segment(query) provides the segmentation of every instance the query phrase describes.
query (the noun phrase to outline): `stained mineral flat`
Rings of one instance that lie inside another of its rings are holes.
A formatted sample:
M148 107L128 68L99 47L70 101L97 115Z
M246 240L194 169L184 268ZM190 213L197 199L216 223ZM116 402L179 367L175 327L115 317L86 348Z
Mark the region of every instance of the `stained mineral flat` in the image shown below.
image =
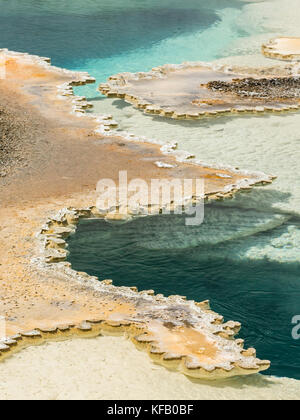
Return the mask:
M207 116L214 116L223 114L258 113L273 111L281 111L294 110L300 107L300 80L291 76L287 80L283 77L274 76L258 69L256 77L251 70L247 75L247 69L242 69L240 73L233 69L229 70L224 67L217 69L212 66L201 63L189 63L181 65L167 65L156 68L148 73L125 73L110 77L107 83L100 85L100 91L109 97L115 97L122 98L148 113L176 119L196 119ZM237 81L240 85L240 89L237 89Z

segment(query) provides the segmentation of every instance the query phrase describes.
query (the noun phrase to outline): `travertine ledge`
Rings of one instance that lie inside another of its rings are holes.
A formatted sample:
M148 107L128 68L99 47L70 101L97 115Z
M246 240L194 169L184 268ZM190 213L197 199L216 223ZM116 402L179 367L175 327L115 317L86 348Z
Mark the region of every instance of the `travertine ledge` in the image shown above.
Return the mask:
M186 63L179 65L166 65L158 67L147 73L122 73L110 77L107 83L101 84L99 88L100 92L109 97L121 98L148 114L159 115L166 118L197 120L204 117L213 117L219 115L238 115L250 113L260 114L266 112L273 112L296 111L300 108L300 96L278 97L270 96L258 97L254 95L242 96L237 94L233 91L222 92L208 88L210 83L233 83L237 80L241 80L249 78L259 81L266 79L271 79L287 77L292 77L295 68L289 65L284 68L269 68L251 69L208 64L209 63Z
M97 199L95 189L98 179L110 178L116 182L119 170L128 170L130 178L142 178L149 182L152 178L167 179L177 178L186 179L204 178L205 182L205 199L210 200L228 199L240 191L249 191L255 186L272 182L273 177L259 172L255 173L202 163L178 152L175 145L153 145L146 139L115 131L116 124L110 116L98 116L84 112L90 105L84 98L74 96L72 86L95 81L89 75L51 67L47 59L2 50L1 54L5 64L6 78L0 82L1 88L14 98L41 131L38 140L38 153L32 157L29 168L18 174L3 179L0 185L1 216L0 237L0 274L1 282L0 313L6 316L7 336L1 340L0 356L2 360L25 346L39 344L47 340L60 340L76 335L88 337L103 334L127 334L139 347L147 349L154 360L193 377L211 379L258 372L269 368L269 362L257 360L254 349L243 350L243 340L234 340L241 324L234 322L224 323L221 316L211 311L207 302L197 304L176 296L166 298L151 291L138 293L135 287L123 288L114 287L109 280L102 282L83 273L75 272L65 260L67 255L65 239L74 232L81 218L99 217L107 220L124 219L124 208L118 208L117 215L106 210L100 212L93 205ZM145 204L141 203L130 217L142 216Z
M279 38L275 38L271 40L266 44L262 45L262 52L265 56L269 58L290 61L296 61L300 60L300 38L294 37L281 37Z

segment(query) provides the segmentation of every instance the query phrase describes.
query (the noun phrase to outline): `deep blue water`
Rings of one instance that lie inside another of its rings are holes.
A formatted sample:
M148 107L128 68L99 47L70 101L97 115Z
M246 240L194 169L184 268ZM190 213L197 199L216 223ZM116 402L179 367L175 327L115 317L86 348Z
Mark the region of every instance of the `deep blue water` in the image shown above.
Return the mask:
M234 246L235 240L214 245L204 244L194 247L189 247L193 243L191 227L184 231L174 221L174 230L181 232L187 244L186 248L172 250L172 243L166 241L166 235L171 235L170 220L165 225L165 233L163 219L158 220L156 216L145 223L145 219L138 219L128 224L116 225L97 220L88 220L80 223L77 233L69 239L69 257L74 269L85 271L102 279L111 278L117 286L137 286L139 290L152 289L165 295L180 294L197 301L210 299L212 309L221 314L227 319L242 322L240 337L246 339L246 345L257 348L258 357L271 360L272 364L271 369L266 372L277 376L285 376L300 379L300 341L292 338L292 319L296 314L300 314L300 284L299 279L300 263L284 264L275 261L242 259L231 258L230 249ZM241 241L240 246L247 244L247 237ZM265 236L269 233L261 233L255 236ZM162 218L172 216L158 216Z

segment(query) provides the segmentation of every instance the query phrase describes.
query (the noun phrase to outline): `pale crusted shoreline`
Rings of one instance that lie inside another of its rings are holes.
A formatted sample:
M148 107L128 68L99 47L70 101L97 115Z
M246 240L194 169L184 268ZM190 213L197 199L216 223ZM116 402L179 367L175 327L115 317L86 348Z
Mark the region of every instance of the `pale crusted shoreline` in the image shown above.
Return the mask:
M260 375L253 375L212 382L194 380L171 370L166 369L151 362L146 354L135 349L132 343L121 337L104 336L99 338L85 339L75 339L57 343L48 343L40 347L31 347L1 363L0 399L69 400L79 399L114 400L137 400L141 399L168 400L278 400L295 400L300 398L300 392L299 381L285 378L278 378Z

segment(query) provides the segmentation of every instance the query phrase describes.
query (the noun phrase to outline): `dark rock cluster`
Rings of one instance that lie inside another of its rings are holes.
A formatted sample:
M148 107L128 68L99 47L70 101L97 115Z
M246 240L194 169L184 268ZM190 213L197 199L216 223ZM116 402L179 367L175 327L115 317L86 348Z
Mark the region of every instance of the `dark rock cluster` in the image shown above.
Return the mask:
M228 93L233 93L239 96L260 99L274 100L279 99L291 99L300 98L300 77L282 77L280 78L263 78L257 79L253 78L237 79L230 82L220 81L213 81L208 83L207 87L213 91Z

